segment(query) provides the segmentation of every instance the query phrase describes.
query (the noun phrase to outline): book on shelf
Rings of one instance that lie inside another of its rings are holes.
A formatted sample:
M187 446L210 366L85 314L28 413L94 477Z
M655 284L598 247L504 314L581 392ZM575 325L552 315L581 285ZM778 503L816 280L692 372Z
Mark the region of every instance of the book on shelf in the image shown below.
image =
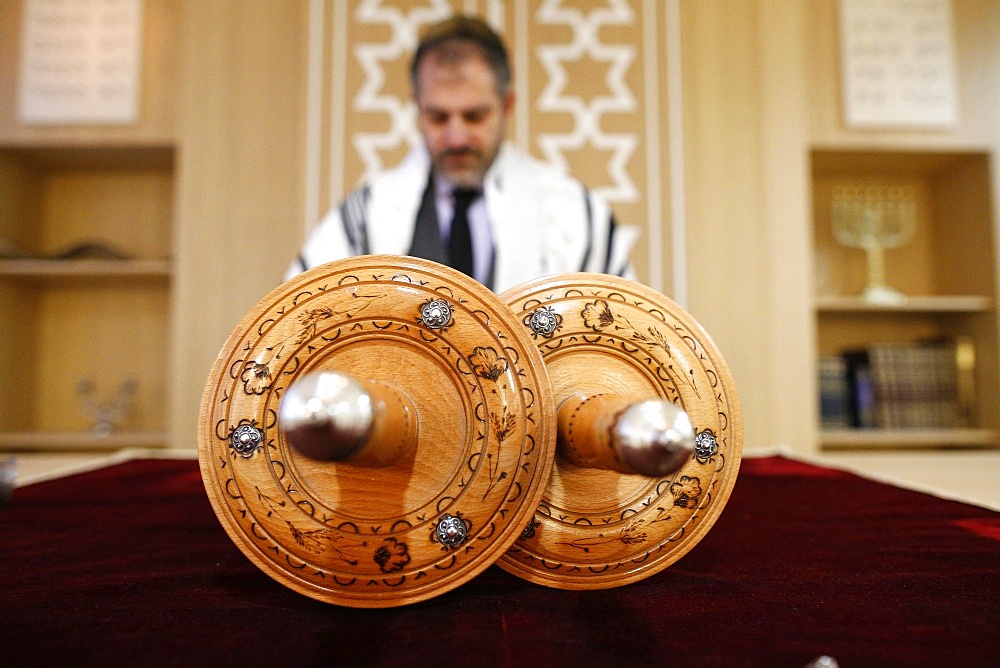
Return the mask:
M844 428L852 426L850 408L850 390L848 383L846 360L843 356L836 355L820 356L818 365L819 379L821 427L825 429L833 429Z
M876 343L863 349L846 351L839 355L824 355L819 359L821 424L823 428L936 429L966 427L974 425L974 345L970 339L961 338L953 341L935 341L906 344L892 343Z
M840 355L826 355L819 358L820 412L822 429L835 429L855 427L874 427L874 395L866 351L853 351Z
M871 371L869 353L864 350L854 350L843 353L847 364L848 384L850 389L851 409L851 426L858 428L873 428L877 426L876 417L876 394Z

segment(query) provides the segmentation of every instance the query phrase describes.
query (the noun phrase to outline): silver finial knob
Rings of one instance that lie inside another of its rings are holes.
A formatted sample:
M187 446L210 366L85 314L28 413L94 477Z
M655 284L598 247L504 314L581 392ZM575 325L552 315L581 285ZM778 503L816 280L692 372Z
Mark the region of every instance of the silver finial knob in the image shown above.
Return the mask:
M669 401L661 400L647 400L631 405L621 415L616 424L611 444L623 463L631 470L647 476L660 477L676 471L690 458L695 446L695 434L688 414Z
M695 448L695 433L689 417L684 411L669 401L597 394L593 395L575 394L567 398L558 409L558 448L560 453L571 462L580 466L657 477L667 476L677 470L690 458Z
M279 412L279 424L289 442L303 454L316 459L342 461L348 459L364 445L372 431L373 421L373 410L371 398L365 388L347 375L335 372L321 371L303 375L288 388L280 403Z

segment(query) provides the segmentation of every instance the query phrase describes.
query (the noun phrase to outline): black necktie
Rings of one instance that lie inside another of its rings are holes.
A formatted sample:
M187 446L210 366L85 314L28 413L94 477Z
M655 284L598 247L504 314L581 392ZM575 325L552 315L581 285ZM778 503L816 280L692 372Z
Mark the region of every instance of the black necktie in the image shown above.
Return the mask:
M468 219L468 210L471 204L479 195L479 191L471 189L455 189L453 193L454 197L454 213L451 221L448 248L451 266L471 277L473 276L473 251Z

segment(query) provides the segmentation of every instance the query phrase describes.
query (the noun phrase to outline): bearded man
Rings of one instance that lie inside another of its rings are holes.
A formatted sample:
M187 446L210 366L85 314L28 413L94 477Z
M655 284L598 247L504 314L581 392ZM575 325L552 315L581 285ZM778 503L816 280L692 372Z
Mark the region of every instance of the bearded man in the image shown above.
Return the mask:
M580 182L524 154L504 139L515 101L507 51L500 37L482 20L459 15L430 27L423 35L411 63L411 91L418 109L418 126L424 140L396 168L374 175L329 213L310 236L286 274L286 278L329 261L362 254L412 255L452 266L497 292L540 276L578 271L601 272L634 278L628 255L638 233L616 225L609 206Z

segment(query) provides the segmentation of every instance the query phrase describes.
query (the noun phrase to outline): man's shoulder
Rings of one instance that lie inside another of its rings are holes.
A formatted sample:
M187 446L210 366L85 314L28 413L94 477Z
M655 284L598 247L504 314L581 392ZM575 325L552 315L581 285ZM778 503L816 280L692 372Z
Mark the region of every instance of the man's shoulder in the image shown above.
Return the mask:
M360 200L367 201L371 195L382 195L394 193L398 193L400 188L409 188L414 183L419 183L417 187L422 188L426 183L426 176L430 168L426 152L417 147L413 149L398 163L392 166L378 169L368 174L349 192L344 196L343 201Z
M430 168L430 161L425 149L421 146L414 146L401 161L393 166L376 171L365 180L365 185L380 185L384 183L391 184L402 180L407 181L415 178L425 178Z
M539 159L507 142L504 147L501 157L504 173L521 175L525 180L537 184L540 188L551 189L570 189L576 193L585 186L576 178L555 166Z

